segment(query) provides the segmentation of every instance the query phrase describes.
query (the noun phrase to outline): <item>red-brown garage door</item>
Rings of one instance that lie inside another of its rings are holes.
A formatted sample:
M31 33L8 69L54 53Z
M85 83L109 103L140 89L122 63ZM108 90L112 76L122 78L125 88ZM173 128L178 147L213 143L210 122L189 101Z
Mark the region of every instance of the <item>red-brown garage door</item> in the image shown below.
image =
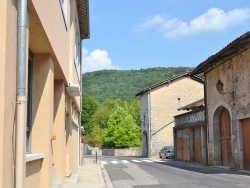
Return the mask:
M183 146L182 141L183 143L182 138L182 130L177 130L176 133L176 160L183 160L183 153L182 155L183 151Z
M176 138L177 136L176 143L176 150L177 148L176 156L176 160L189 161L190 161L190 130L188 129L183 129L181 130L177 130L177 133Z
M189 137L190 133L189 134L190 130L188 129L183 129L183 160L186 161L190 161L190 135Z
M201 142L201 127L196 127L198 128L194 128L194 143L193 141L194 145L194 161L197 162L201 163L202 161L202 157Z
M244 165L244 169L249 170L250 170L250 135L249 137L250 133L250 118L246 119L244 119L242 123L242 127L243 141L243 149Z

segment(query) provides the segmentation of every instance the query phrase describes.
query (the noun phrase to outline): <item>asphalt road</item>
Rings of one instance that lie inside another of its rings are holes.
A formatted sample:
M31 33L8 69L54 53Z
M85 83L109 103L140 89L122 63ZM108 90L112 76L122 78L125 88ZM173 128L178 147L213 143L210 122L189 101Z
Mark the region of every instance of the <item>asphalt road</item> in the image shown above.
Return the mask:
M103 165L107 172L112 183L115 188L238 188L250 188L250 178L249 174L243 174L236 171L231 170L212 167L206 167L201 165L184 162L175 161L166 159L149 159L138 157L114 157L102 156L98 158L98 162Z

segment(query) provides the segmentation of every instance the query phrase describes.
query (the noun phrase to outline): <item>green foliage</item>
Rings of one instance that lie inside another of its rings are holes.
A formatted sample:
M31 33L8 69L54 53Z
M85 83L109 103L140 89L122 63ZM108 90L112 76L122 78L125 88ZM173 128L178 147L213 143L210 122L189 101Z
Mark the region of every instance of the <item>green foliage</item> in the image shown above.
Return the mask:
M132 116L125 110L121 107L118 107L111 115L108 122L108 126L104 133L103 137L104 139L104 146L107 147L125 148L126 147L137 147L141 145L140 139L139 134L140 136L140 131L139 126L137 126Z
M114 111L119 105L117 101L111 100L107 100L105 101L99 105L99 107L96 111L94 115L93 114L92 122L94 126L99 126L101 129L105 129L107 127L107 123L109 119L110 113L111 115Z
M92 131L92 135L90 136L92 136L92 140L91 142L92 146L98 147L102 147L101 146L103 142L102 129L98 126L94 126Z
M139 128L140 124L140 105L139 101L135 100L130 102L118 100L106 100L98 106L98 108L95 113L92 117L92 119L90 122L93 124L89 127L93 127L92 138L91 144L95 146L100 144L98 143L100 143L99 139L94 139L100 134L95 132L98 131L96 127L98 127L101 129L100 138L102 141L103 137L103 132L108 126L108 122L112 113L119 107L121 107L127 111L127 113L131 115L131 116L138 126ZM140 137L140 135L137 136Z
M92 130L93 128L92 117L95 113L98 107L98 105L96 101L85 93L82 96L82 107L81 122L84 127L85 130L83 134L86 135L91 135Z
M123 101L131 101L136 99L135 95L145 87L152 85L159 82L163 81L172 77L188 70L192 70L194 68L186 67L181 67L173 68L175 67L163 68L160 67L156 68L152 68L137 70L104 70L87 73L84 73L82 77L83 83L83 92L94 98L97 102L103 102L108 99L117 100L119 99Z

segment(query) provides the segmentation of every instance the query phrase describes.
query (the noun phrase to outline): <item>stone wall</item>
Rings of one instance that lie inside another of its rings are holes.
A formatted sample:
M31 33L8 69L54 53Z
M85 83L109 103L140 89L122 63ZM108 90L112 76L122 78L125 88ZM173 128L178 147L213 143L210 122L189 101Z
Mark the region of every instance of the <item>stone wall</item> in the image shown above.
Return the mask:
M141 148L130 148L128 149L102 149L102 155L111 156L142 156L142 152Z
M96 152L98 156L103 156L101 155L110 156L142 156L142 150L141 148L137 148L121 149L101 149L97 147L91 147L86 144L84 146L84 155L96 155Z
M84 155L96 155L96 152L98 156L101 156L102 154L102 149L101 149L97 147L91 147L86 144L84 146Z

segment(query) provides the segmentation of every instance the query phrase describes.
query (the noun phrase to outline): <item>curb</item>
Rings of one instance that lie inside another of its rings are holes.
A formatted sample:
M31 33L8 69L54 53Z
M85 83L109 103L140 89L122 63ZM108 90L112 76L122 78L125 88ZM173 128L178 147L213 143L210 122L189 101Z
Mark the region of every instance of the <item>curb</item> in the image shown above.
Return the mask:
M105 182L106 188L114 188L112 183L111 182L110 178L109 178L108 174L103 165L99 165L101 170L104 182Z
M104 177L102 171L102 170L99 164L97 162L98 167L97 165L98 169L98 175L100 183L102 188L107 188Z

